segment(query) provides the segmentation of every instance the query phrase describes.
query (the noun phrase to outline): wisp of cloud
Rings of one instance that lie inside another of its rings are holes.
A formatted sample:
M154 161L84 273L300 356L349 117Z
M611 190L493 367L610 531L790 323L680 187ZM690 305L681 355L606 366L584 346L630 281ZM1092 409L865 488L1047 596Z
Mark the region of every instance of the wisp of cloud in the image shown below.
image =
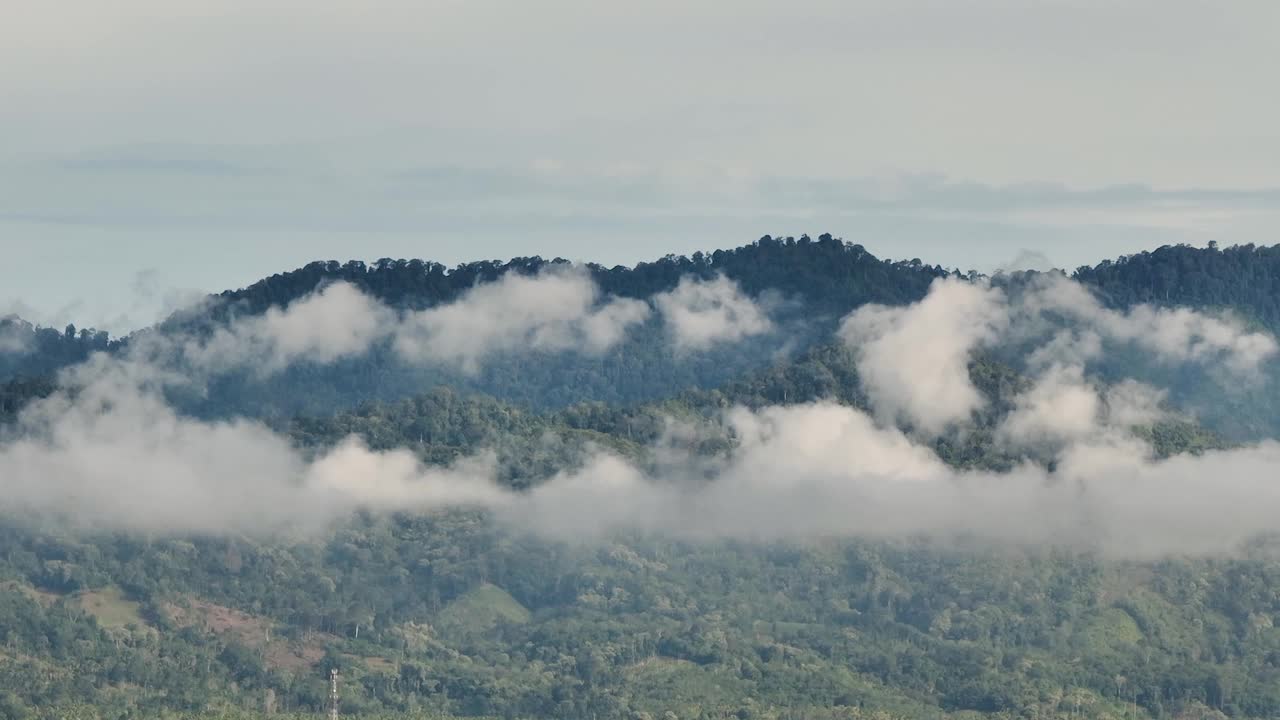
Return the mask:
M1130 556L1228 551L1254 535L1275 530L1280 488L1272 479L1280 454L1275 442L1158 460L1132 429L1166 414L1163 391L1131 381L1105 385L1088 378L1083 361L1102 352L1099 336L1138 343L1170 362L1220 361L1230 373L1253 374L1277 352L1274 340L1222 319L1187 311L1103 309L1056 280L1014 298L985 284L938 280L923 301L902 308L862 307L843 323L838 337L855 345L874 414L832 402L726 410L718 420L735 442L719 456L671 453L677 442L653 447L664 462L642 465L605 450L595 450L582 462L523 492L500 485L495 455L483 451L445 467L425 465L408 450L374 451L354 437L322 451L306 452L262 424L244 420L210 421L182 416L164 401L163 388L181 379L146 355L98 356L64 374L62 391L27 406L0 445L0 483L7 513L80 527L183 533L318 532L357 509L385 512L476 508L515 530L589 541L623 530L691 538L923 537L1023 544L1072 544ZM248 356L270 365L358 353L385 326L413 322L427 352L465 364L490 351L612 342L649 311L642 301L602 300L574 273L520 278L472 291L454 304L403 321L348 286L332 286L277 313L238 321L187 353L214 366ZM1027 459L1006 472L955 469L938 457L930 438L966 420L984 401L966 373L972 352L1020 332L1019 325L1049 313L1072 315L1073 328L1052 334L1033 354L1032 379L998 429L1000 443L1051 455L1054 468ZM683 284L659 307L688 295L694 314L709 306L714 318L693 325L720 329L727 317L749 318L746 328L768 327L745 310L732 311L704 301L706 292L731 305L743 300L718 280L701 287ZM469 339L461 329L497 308L514 315L492 318Z

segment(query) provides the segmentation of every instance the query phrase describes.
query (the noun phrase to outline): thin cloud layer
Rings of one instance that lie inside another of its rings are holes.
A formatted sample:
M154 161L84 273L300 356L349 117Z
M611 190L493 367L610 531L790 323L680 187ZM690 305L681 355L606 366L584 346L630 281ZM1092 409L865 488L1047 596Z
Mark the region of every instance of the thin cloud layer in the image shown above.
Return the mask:
M643 465L602 450L526 492L502 486L493 454L482 452L446 467L424 465L409 450L374 451L353 437L317 454L305 453L262 424L241 420L214 422L181 416L165 403L162 390L181 378L136 357L98 356L63 375L64 390L26 407L0 445L0 487L8 514L81 528L139 530L179 534L318 532L359 509L382 512L480 508L514 530L587 541L624 530L690 538L914 537L1020 544L1065 544L1129 556L1229 552L1250 537L1275 531L1280 509L1280 487L1273 480L1280 444L1270 443L1159 460L1131 428L1161 417L1162 391L1133 382L1101 387L1079 365L1078 339L1119 333L1092 327L1052 335L1037 351L1037 375L998 431L1010 447L1031 446L1051 465L1025 461L1007 472L959 470L945 463L927 442L930 418L958 424L982 400L929 385L953 404L946 415L914 416L917 432L907 433L887 419L924 408L918 396L896 397L907 378L888 372L899 352L940 360L943 373L960 374L974 348L998 340L1032 306L986 286L950 280L937 282L927 297L912 307L863 309L844 324L841 335L862 340L863 379L878 406L875 416L832 402L726 411L719 420L735 443L714 458L677 450L687 443L660 441L650 451L662 461ZM351 352L367 337L358 321L332 345L318 350L313 336L290 325L329 318L327 303L360 307L349 291L332 288L276 315L227 332L266 361L286 362L306 354ZM1132 311L1120 319L1182 341L1135 339L1190 363L1211 356L1246 372L1265 340L1233 326L1230 334L1192 314L1169 329L1156 312ZM575 312L530 311L547 330L538 342L582 341L588 332L579 319L606 312L572 275L554 276L557 297ZM511 297L528 299L529 285L517 284L461 299L474 310L504 307ZM441 341L462 321L449 316L431 327Z
M203 377L246 367L260 375L270 375L298 362L324 364L365 354L384 341L406 362L448 364L473 372L491 355L525 350L603 352L621 342L632 327L645 321L652 313L648 304L639 300L603 297L593 280L583 270L548 270L532 276L509 273L492 282L476 286L453 302L421 311L397 312L347 282L332 283L282 308L272 306L264 314L235 319L206 337L152 332L134 337L131 349L132 360L160 367L174 363Z
M452 468L424 468L406 451L373 453L352 438L315 458L308 458L281 435L252 420L202 421L176 414L157 389L169 381L145 367L99 356L90 369L82 369L65 378L68 389L33 403L20 415L17 426L0 445L0 483L7 513L85 529L116 529L195 534L316 532L359 507L379 511L477 503L491 504L500 491L484 477L492 475L492 461L478 457Z
M144 391L134 368L102 363L92 381L28 406L20 418L15 437L0 445L0 470L6 511L20 517L35 517L64 522L74 527L102 527L202 533L247 531L273 526L300 506L287 483L299 473L303 464L284 439L251 422L203 423L179 417L156 392Z
M1275 338L1262 332L1250 331L1238 320L1224 316L1216 316L1186 308L1165 308L1142 304L1123 311L1106 308L1087 288L1059 274L1044 275L1022 299L1021 311L1029 315L1057 314L1108 340L1136 345L1163 362L1175 363L1196 362L1220 362L1231 372L1241 375L1255 375L1263 363L1274 357L1278 348Z
M19 319L0 317L0 354L15 354L25 352L28 348L28 341L30 334L29 329Z
M942 461L931 448L853 408L831 403L729 410L722 419L738 443L722 457L670 459L656 477L610 452L597 452L576 470L567 470L525 493L499 486L492 457L483 453L448 467L427 467L407 451L373 452L354 438L311 458L262 425L246 421L210 422L177 416L157 392L142 387L145 371L106 363L86 383L30 406L21 416L17 434L0 444L0 477L7 513L83 528L141 530L181 534L316 532L360 508L380 512L484 508L510 528L566 539L589 540L620 531L642 531L688 538L922 537L1027 544L1071 544L1129 556L1228 551L1251 536L1273 530L1280 507L1280 488L1272 480L1280 446L1271 442L1234 450L1153 461L1148 448L1112 422L1064 443L1054 473L1028 462L1006 473L955 470Z
M669 534L686 538L796 539L818 537L923 538L1034 545L1063 544L1128 557L1232 552L1250 538L1277 530L1280 490L1272 478L1280 449L1274 441L1239 449L1153 461L1147 445L1118 431L1070 444L1059 455L1055 472L1027 462L1007 473L952 470L927 447L847 406L821 404L732 411L727 421L741 434L741 444L722 463L714 480L701 482L671 477L650 478L617 457L601 455L577 472L560 475L527 495L511 496L497 511L500 518L516 527L568 539L592 538L621 530Z
M1015 449L1061 448L1069 444L1125 432L1136 426L1151 425L1169 414L1163 407L1166 393L1131 379L1106 388L1087 379L1084 366L1073 364L1053 364L1041 373L1030 389L1014 398L1014 408L998 427L998 439Z
M1017 444L1034 444L1040 442L1059 444L1085 438L1094 432L1102 418L1103 403L1097 392L1085 381L1083 367L1076 365L1055 365L1042 374L1032 388L1015 399L1015 408L999 428L1004 438Z
M150 363L180 362L186 370L205 375L246 367L263 376L300 362L323 364L362 355L384 340L406 362L448 364L473 373L492 355L525 351L603 353L623 342L630 330L650 319L656 305L677 351L702 351L716 344L736 342L771 331L774 326L761 305L741 292L735 282L721 276L707 282L684 277L674 290L643 300L605 296L589 274L579 268L552 268L531 276L510 272L491 282L478 285L450 303L419 311L397 312L345 282L332 283L282 308L273 306L263 314L236 319L207 336L175 336L154 332L135 337L134 357Z
M318 363L328 363L367 352L372 345L394 330L398 319L392 311L348 283L334 283L283 308L271 307L261 315L236 320L224 328L220 328L207 340L186 342L182 352L188 362L200 371L211 372L239 365L249 365L261 372L275 372L301 360Z
M604 351L620 342L628 328L645 320L650 314L650 306L639 300L614 298L602 302L599 289L589 276L579 270L551 270L532 277L509 272L493 282L477 286L454 303L408 315L397 331L394 348L407 359L449 362L468 370L475 370L484 357L493 353L529 349L552 351L575 349L593 353Z

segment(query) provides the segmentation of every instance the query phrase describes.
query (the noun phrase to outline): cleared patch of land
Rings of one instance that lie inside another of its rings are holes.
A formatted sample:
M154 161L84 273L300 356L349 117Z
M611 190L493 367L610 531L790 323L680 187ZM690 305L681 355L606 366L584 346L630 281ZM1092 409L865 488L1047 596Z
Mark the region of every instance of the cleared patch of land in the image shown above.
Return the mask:
M327 645L338 640L333 636L317 632L302 640L292 641L273 634L273 624L269 619L253 615L225 606L192 597L184 597L177 601L167 603L162 607L172 623L180 627L193 627L216 635L225 642L235 642L261 652L264 664L270 667L293 671L305 670L313 667L323 659Z
M526 624L531 620L531 612L501 587L486 583L475 588L457 598L440 612L434 624L443 636L466 636L486 633L503 623Z
M147 624L140 612L141 608L140 604L128 598L118 587L107 587L102 589L77 592L71 596L72 601L82 610L96 618L100 625L107 628L123 628L132 625L144 628Z

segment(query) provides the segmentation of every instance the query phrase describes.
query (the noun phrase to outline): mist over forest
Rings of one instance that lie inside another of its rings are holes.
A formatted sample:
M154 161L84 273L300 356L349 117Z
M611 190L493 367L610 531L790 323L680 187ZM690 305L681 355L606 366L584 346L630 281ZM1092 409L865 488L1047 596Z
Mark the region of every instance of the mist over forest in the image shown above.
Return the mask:
M530 257L447 266L424 260L320 261L206 298L124 338L89 329L40 327L15 316L0 320L0 717L252 717L326 712L331 670L340 672L342 714L373 717L686 718L1262 718L1280 715L1280 557L1275 553L1280 502L1280 247L1169 246L1068 271L980 273L873 256L860 246L828 236L764 237L744 247L615 267Z

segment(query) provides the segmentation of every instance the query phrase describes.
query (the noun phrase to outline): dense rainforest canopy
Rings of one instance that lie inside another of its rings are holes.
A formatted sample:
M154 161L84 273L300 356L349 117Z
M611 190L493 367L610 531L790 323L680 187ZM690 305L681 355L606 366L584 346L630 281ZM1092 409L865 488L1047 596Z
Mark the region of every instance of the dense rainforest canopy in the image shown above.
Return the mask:
M768 343L744 343L683 356L656 340L662 330L650 322L607 353L596 355L527 352L492 360L474 373L402 363L382 346L361 357L325 364L298 364L264 381L245 371L211 379L209 392L184 401L191 412L216 415L243 414L284 418L301 413L327 413L373 399L395 400L439 384L485 394L533 409L554 409L585 401L632 404L660 399L689 388L715 388L741 375L771 365L778 348ZM786 330L786 346L793 351L823 343L843 314L868 303L901 305L921 299L935 278L962 273L924 264L918 259L893 261L876 258L861 247L824 234L817 239L768 236L741 248L665 258L631 267L584 266L605 295L642 298L674 288L682 277L729 277L751 296L768 296ZM1123 308L1139 303L1229 310L1273 332L1280 328L1280 295L1274 290L1280 264L1278 249L1248 245L1223 249L1170 246L1075 270L1071 277L1094 289L1108 307ZM218 324L295 302L328 283L346 282L396 309L424 309L452 301L471 288L510 273L532 274L568 261L531 258L466 263L453 268L422 260L325 261L267 278L243 289L223 292L205 305L179 312L141 336L156 332L207 332ZM13 318L0 322L0 336L22 352L0 352L0 381L45 377L98 351L123 352L131 338L111 339L98 330L40 328ZM1205 409L1231 424L1230 435L1258 437L1280 426L1268 403L1242 408L1216 397ZM997 280L1018 282L1019 274ZM1179 389L1193 393L1193 382Z
M0 718L313 715L326 710L329 670L341 673L343 715L428 717L631 718L1265 718L1280 714L1280 557L1265 536L1232 553L1134 558L1087 548L957 543L944 547L926 537L688 538L629 530L590 540L549 537L496 523L485 511L355 512L317 534L183 533L78 527L7 514L0 527ZM601 354L548 350L501 353L474 370L407 363L384 344L333 362L299 362L269 377L245 368L216 375L198 392L174 391L171 400L184 414L204 418L255 417L306 453L321 453L354 435L372 450L406 450L427 465L444 465L481 451L493 452L501 484L522 492L582 463L601 447L642 467L658 467L674 421L697 430L684 439L698 457L718 458L741 441L722 419L725 409L795 406L820 400L872 411L856 350L832 339L844 316L871 303L898 307L921 300L937 277L979 278L919 262L878 260L859 246L826 236L763 239L741 248L613 268L585 266L603 296L642 299L675 289L684 277L726 277L772 313L776 327L765 335L692 352L674 350L653 318ZM98 354L121 355L153 334L211 335L220 327L282 308L340 280L399 312L436 308L508 273L532 275L565 261L523 258L446 267L426 261L318 262L229 293L128 338L4 321L0 359L0 425L7 440L24 409L61 391L58 373ZM1113 310L1145 304L1234 312L1252 329L1280 331L1280 248L1177 246L1078 269L1071 275ZM1235 395L1189 370L1138 368L1142 358L1117 352L1095 368L1100 384L1135 375L1160 382L1175 413L1133 425L1157 457L1193 456L1276 434L1275 382ZM1016 348L991 348L972 357L965 370L983 400L971 424L918 439L950 468L1001 471L1053 458L1013 454L997 435L1033 381ZM992 280L1012 293L1030 277L1019 274Z

